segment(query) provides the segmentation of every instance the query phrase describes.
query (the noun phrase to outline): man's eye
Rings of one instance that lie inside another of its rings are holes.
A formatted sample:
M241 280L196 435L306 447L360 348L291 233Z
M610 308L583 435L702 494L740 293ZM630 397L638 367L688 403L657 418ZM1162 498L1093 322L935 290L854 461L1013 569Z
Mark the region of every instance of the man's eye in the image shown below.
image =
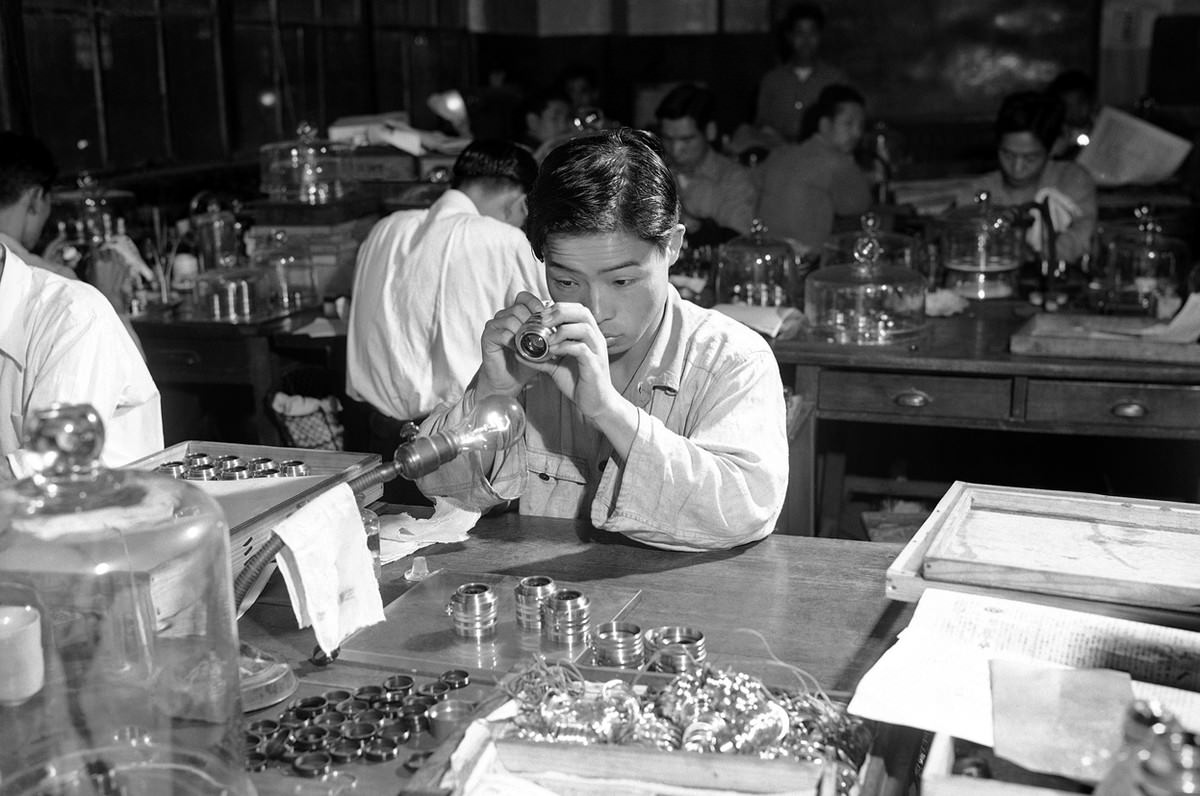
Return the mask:
M555 279L554 281L557 286L564 288L570 288L577 284L572 280L566 279Z

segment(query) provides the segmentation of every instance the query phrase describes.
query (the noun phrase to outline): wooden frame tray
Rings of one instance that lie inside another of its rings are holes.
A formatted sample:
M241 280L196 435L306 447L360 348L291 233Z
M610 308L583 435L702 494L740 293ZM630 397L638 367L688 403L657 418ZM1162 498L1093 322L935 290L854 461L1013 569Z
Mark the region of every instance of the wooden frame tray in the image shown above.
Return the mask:
M152 470L164 462L182 460L190 452L206 452L215 457L227 454L235 454L245 459L264 457L277 461L300 460L308 464L310 476L290 484L291 479L261 479L264 484L270 483L271 490L264 490L261 502L224 500L214 495L225 511L230 530L230 553L232 573L236 578L250 557L268 540L276 525L325 491L374 468L382 460L378 454L317 450L205 441L188 440L171 446L127 465L129 469ZM382 497L382 486L375 486L364 495L363 504L368 504Z
M886 573L888 597L915 603L928 584L954 590L993 594L1190 629L1200 629L1200 580L1195 563L1200 560L1200 505L1079 493L994 486L955 482Z

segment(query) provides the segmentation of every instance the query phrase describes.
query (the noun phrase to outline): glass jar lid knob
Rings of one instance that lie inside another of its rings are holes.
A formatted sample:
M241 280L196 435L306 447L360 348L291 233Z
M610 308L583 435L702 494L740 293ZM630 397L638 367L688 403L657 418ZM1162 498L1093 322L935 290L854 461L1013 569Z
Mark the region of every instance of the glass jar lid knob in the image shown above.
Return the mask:
M26 422L24 433L24 444L26 449L43 455L45 464L40 474L40 478L76 478L93 476L99 471L101 454L106 439L103 423L97 411L89 404L70 404L54 403L48 408L36 410Z

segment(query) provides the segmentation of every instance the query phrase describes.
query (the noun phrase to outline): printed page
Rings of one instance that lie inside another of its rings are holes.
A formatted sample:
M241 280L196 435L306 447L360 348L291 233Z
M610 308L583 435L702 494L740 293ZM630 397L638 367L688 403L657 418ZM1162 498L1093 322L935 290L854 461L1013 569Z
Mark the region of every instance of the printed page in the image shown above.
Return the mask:
M1090 173L1098 185L1109 186L1132 184L1148 185L1160 182L1172 176L1190 150L1192 145L1182 138L1125 112L1107 106L1101 109L1091 134L1091 140L1076 158L1076 162Z
M850 712L870 719L946 733L991 747L993 743L990 660L1034 661L1078 668L1102 668L1129 672L1134 680L1132 686L1135 697L1159 699L1180 717L1186 727L1200 729L1200 658L1200 633L1191 632L1028 603L930 588L924 592L908 628L860 682L849 706Z

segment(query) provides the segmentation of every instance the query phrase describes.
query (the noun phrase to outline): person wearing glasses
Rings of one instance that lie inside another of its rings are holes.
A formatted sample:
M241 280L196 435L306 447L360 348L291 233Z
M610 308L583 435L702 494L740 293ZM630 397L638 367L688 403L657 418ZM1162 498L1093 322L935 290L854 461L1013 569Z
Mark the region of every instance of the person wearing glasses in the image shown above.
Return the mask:
M986 190L993 205L1017 206L1033 202L1048 201L1055 234L1055 250L1057 259L1070 263L1089 252L1097 220L1096 184L1086 170L1072 161L1051 159L1052 150L1061 133L1065 110L1060 99L1051 93L1024 91L1008 95L1001 104L995 123L998 169L983 175L971 185L971 196ZM1037 226L1042 222L1038 217L1027 240L1040 253L1042 236Z

